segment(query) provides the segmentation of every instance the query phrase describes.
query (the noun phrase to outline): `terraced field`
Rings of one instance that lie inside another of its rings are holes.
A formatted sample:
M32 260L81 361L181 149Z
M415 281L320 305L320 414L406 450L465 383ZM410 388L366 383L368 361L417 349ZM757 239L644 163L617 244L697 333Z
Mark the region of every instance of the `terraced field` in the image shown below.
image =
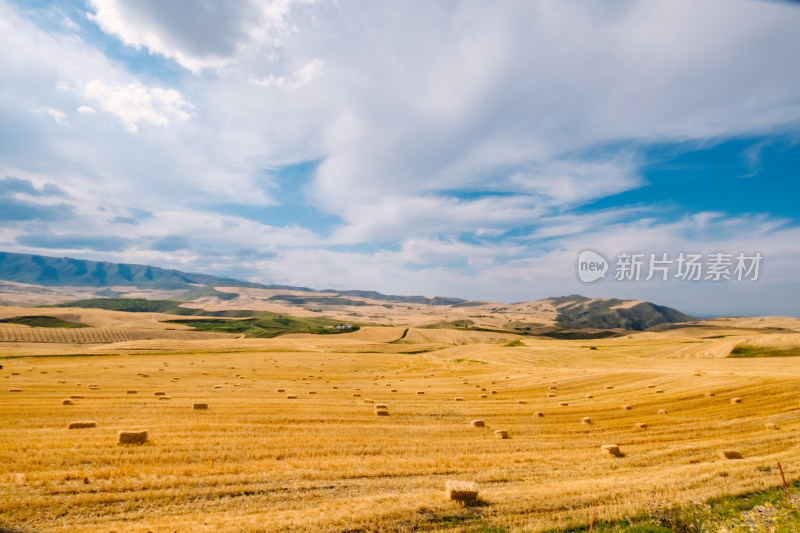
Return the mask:
M518 336L525 346L505 347L510 338L448 330L410 330L399 344L404 328L363 328L357 333L335 336L292 335L273 339L147 340L84 347L78 356L73 347L50 344L50 355L22 357L7 345L0 373L0 527L40 532L301 531L540 531L587 527L595 505L598 519L611 519L720 495L773 486L780 482L774 467L779 460L789 481L800 477L800 362L797 358L735 359L722 357L718 345L764 339L764 331L680 330L593 341L538 340ZM479 502L471 507L444 500L444 484L448 479L478 482ZM147 429L149 441L142 445L118 445L117 431ZM94 421L95 428L67 429L72 421ZM601 445L618 444L622 456L606 454ZM723 459L721 450L738 451L743 459ZM386 404L389 416L375 416L377 403ZM777 342L795 342L784 327ZM495 438L495 430L507 430L509 439ZM194 403L207 403L208 409L192 409Z

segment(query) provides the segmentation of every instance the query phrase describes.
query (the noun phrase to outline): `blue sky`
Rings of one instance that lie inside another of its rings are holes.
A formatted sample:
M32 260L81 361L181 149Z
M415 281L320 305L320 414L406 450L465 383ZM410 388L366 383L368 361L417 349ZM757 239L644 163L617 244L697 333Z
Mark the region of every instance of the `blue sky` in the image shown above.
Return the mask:
M511 301L569 294L645 299L700 315L777 314L800 316L800 63L800 3L763 0L647 0L491 2L280 0L237 0L198 3L192 0L0 0L0 250L148 264L271 283ZM648 254L762 254L758 280L614 280L614 260L622 251ZM590 284L581 283L575 270L579 252L594 249L612 262L608 277Z

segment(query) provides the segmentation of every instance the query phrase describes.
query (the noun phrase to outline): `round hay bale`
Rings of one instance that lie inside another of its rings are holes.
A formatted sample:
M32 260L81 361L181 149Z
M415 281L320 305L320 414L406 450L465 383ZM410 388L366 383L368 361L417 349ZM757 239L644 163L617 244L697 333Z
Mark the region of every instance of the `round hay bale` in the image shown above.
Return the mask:
M705 397L708 398L710 398L715 397L715 393L711 392L707 392L709 393L705 393Z
M658 389L654 392L658 394L664 393L664 390L662 389Z
M634 428L638 430L642 430L647 429L647 425L644 423L639 422L634 425Z
M308 391L308 395L315 395L318 393L315 391Z
M631 406L626 404L627 405L623 405L622 408L624 410L631 410L632 408Z
M494 432L495 438L500 439L508 439L509 435L507 430L497 430Z
M613 456L618 457L622 456L619 445L615 444L607 444L600 447L605 452Z
M84 397L83 395L79 395L75 394L68 397L71 399L83 399Z
M376 410L375 413L378 416L387 416L389 415L389 411L386 409L378 409L380 410Z
M392 393L396 393L399 391L396 389L391 389L390 392Z
M9 389L9 392L12 393L18 393L23 392L23 390L18 388L13 388L15 389Z
M584 396L588 399L592 399L593 397L593 395L591 394L587 394Z
M353 393L352 396L353 398L357 398L361 396L359 393Z
M207 410L208 408L208 404L206 403L193 403L192 405L192 409L195 410Z
M449 480L445 484L445 488L446 498L451 501L469 502L473 502L477 501L479 488L478 484L474 482L457 481Z
M667 414L667 410L665 409L659 409L658 412L659 415L665 415Z
M154 396L165 396L166 394L166 392L162 391L156 391L158 392L154 392Z
M373 407L376 409L388 409L388 406L384 403L378 403Z
M488 398L488 395L484 394L481 394L480 397L481 398L486 399L484 398Z
M769 423L765 423L765 428L769 430L775 430L779 429L775 423L773 423L767 422Z
M581 421L583 424L587 424L588 425L592 424L592 418L587 416L588 417L583 417Z
M517 404L527 404L527 401L525 400L517 400Z
M612 389L615 387L612 385L607 385L606 384L605 389Z
M128 390L127 389L126 394L131 395L136 394L139 392L136 390Z
M118 432L118 444L144 444L148 439L148 430L127 431L123 430Z
M62 399L62 405L73 405L73 404L72 400L68 399L64 399L63 401Z
M416 394L419 395L423 395L424 393L424 391L416 391Z
M97 426L96 422L92 421L74 421L69 423L68 429L76 429L93 428Z
M171 399L171 397L167 396L159 396L158 399L160 401L167 401Z
M548 393L547 397L550 398L556 397L556 394L551 392L552 393Z
M473 427L483 427L485 426L485 422L483 420L477 419L475 420L473 420L470 422Z
M544 417L544 413L539 411L537 411L533 413L533 417L535 417L539 418Z
M277 392L282 393L286 392L285 391L285 389L277 389Z
M215 385L214 384L213 389L218 390L223 388L223 385Z
M560 402L559 401L559 406L563 407L567 407L569 405L568 402L562 402L564 401Z
M490 393L494 395L498 394L497 390L494 390L490 391Z
M724 449L717 452L720 458L733 460L738 459L743 459L742 454L736 450Z
M286 394L286 399L297 399L297 396L293 394L288 394L287 396Z
M730 402L732 403L730 404L738 404L742 402L742 398L734 397L736 398L731 398Z
M463 398L461 397L456 397L455 396L454 401L463 401Z
M370 399L364 399L363 402L366 403L370 404L374 403L374 400Z

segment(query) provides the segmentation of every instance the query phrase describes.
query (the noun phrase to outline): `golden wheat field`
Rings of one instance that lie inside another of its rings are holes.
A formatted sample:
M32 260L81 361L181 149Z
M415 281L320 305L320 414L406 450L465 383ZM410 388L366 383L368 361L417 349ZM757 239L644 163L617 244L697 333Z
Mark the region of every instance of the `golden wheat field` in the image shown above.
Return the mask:
M770 322L711 321L703 326L590 341L555 340L447 330L411 330L402 343L395 343L403 328L365 328L353 334L330 336L290 335L269 340L207 337L203 340L122 338L115 343L0 342L0 527L39 532L477 531L479 527L521 531L559 530L588 524L595 504L598 519L613 519L639 512L778 484L773 467L780 460L788 480L800 477L800 360L796 357L733 359L725 357L735 344L799 345L796 319L773 319L782 329L770 334ZM478 504L467 506L444 499L446 481L477 482ZM118 445L118 431L148 431L145 444ZM600 446L618 444L621 456L607 454ZM743 459L724 459L722 450L739 451ZM506 430L509 438L495 438L497 430ZM505 346L517 337L525 346Z

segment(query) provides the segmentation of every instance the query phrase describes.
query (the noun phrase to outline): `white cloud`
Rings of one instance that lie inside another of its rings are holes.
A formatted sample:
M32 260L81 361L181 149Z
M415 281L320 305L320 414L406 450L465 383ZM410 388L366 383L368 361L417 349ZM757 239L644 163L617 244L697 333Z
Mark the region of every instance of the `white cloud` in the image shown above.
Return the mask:
M78 107L78 112L82 114L90 114L94 115L98 112L93 108L89 106L81 105L83 106Z
M273 74L266 78L255 78L251 81L257 85L268 87L289 88L295 89L308 84L321 75L325 62L319 58L315 58L310 62L293 72L292 76L288 77L284 76L277 77Z
M52 119L59 124L66 125L68 124L65 113L50 107L43 107L34 110L35 113L48 116Z
M111 114L123 122L127 130L133 133L137 133L140 125L145 124L165 127L174 119L184 121L189 119L193 106L183 98L180 92L173 89L151 88L138 83L122 84L112 84L96 79L88 82L85 87L83 93L85 97L97 102L102 110Z
M273 0L265 2L254 0L233 0L225 2L197 2L193 0L174 0L168 3L157 0L89 0L95 11L88 16L107 33L117 37L126 44L139 48L144 47L152 53L159 54L174 60L185 68L195 73L207 68L221 68L233 61L243 48L255 44L265 43L274 46L279 45L282 33L292 30L287 20L293 4L305 2L301 0Z

